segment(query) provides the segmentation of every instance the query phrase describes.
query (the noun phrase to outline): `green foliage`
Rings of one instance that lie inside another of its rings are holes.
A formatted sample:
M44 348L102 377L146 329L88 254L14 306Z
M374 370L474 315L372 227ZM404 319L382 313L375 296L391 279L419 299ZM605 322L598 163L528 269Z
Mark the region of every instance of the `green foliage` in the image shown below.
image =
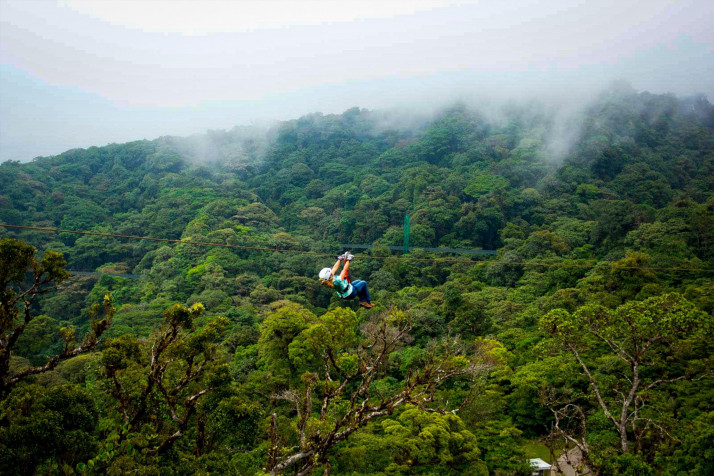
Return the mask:
M57 321L47 316L41 315L32 320L26 327L21 337L18 339L15 351L18 355L28 358L32 365L42 365L53 355L58 354L62 349L62 340L59 333L59 325Z
M46 389L36 385L29 385L17 390L11 397L0 404L3 422L0 428L0 470L5 474L17 474L28 475L35 474L42 465L55 463L72 467L92 456L97 447L97 434L98 412L92 395L86 390L78 386L64 385Z
M296 376L296 369L290 355L290 347L295 339L300 333L309 328L311 324L318 319L315 315L300 305L286 301L278 301L272 305L274 310L266 317L260 327L260 336L258 344L260 362L278 382L287 382L291 375Z
M320 362L322 356L330 349L350 349L356 344L356 335L354 329L357 321L355 313L349 309L337 308L322 315L319 320L300 332L288 346L288 356L291 363L297 369L305 369L308 363L315 365ZM351 364L347 353L335 355L337 362L344 371L349 373L355 370Z
M549 333L567 342L573 342L586 332L595 332L604 339L617 342L621 349L631 354L643 352L653 343L662 341L669 342L673 339L689 336L702 335L710 330L712 325L711 317L698 310L694 305L679 295L674 293L650 298L644 301L630 301L612 311L597 305L589 305L582 307L572 314L562 309L553 310L541 319L540 325Z
M476 443L476 438L465 426L458 416L449 414L443 415L424 412L417 408L409 407L396 418L382 421L382 429L393 445L393 462L386 468L386 472L393 474L432 472L440 468L439 474L459 474L482 475L489 474L480 458L480 452Z
M538 104L510 105L497 123L464 106L454 106L412 128L389 128L399 118L355 108L340 115L314 114L278 125L265 137L248 137L243 130L211 131L204 137L160 139L76 150L26 163L0 163L0 222L215 243L220 247L0 229L1 342L12 342L12 352L0 351L4 376L26 375L4 393L0 423L3 465L19 464L17 472L106 474L211 473L255 474L266 469L273 447L287 449L314 444L346 415L369 356L383 345L374 336L409 322L407 331L354 400L372 406L398 393L438 357L445 372L487 369L473 377L459 376L434 389L423 408L393 409L319 456L311 470L336 474L486 474L527 474L522 438L542 438L558 453L563 449L561 429L589 445L589 465L603 474L709 474L711 379L711 315L714 310L714 134L711 104L704 98L677 98L613 86L583 111L582 132L560 163L549 150L555 116ZM377 308L369 311L339 299L314 277L341 250L338 243L375 244L371 250L353 249L352 278L367 280ZM411 246L498 250L497 257L412 251L405 257L385 246L402 244L404 215L411 216ZM42 399L62 391L95 417L81 426L59 416L69 411ZM617 426L635 360L640 382L625 413L639 415L623 430ZM76 452L51 439L62 431L79 431ZM455 409L466 400L458 415L424 411L433 403ZM69 276L63 268L128 275ZM373 317L382 309L397 309L382 328ZM34 416L9 412L10 400ZM13 436L37 434L37 445ZM278 430L273 441L269 422L274 413ZM467 357L455 351L456 343L473 353ZM51 368L35 375L32 370L51 362ZM91 337L106 330L104 343ZM212 160L197 166L193 158ZM623 434L631 445L622 450Z
M702 474L710 474L714 469L714 412L703 413L698 417L677 430L681 444L677 446L672 454L664 452L657 456L658 462L666 468L664 474L670 475L681 474L691 475Z
M501 176L500 175L488 175L480 175L473 178L463 191L465 193L475 198L488 194L501 189L505 189L509 184L508 180Z
M667 402L669 389L675 382L696 380L708 377L705 369L710 364L700 361L700 354L694 350L711 333L712 319L680 295L671 293L637 301L629 301L613 310L594 304L588 304L571 313L563 309L550 310L540 321L541 328L551 336L557 352L568 353L575 357L580 371L589 383L588 396L594 409L588 423L593 434L580 434L579 438L587 438L601 453L594 455L590 462L605 472L628 474L649 474L655 472L651 466L657 441L671 437L664 428L672 424L676 418ZM550 391L543 391L543 402L552 409L556 418L573 418L562 409L580 408L578 417L583 425L586 417L581 408L561 403L565 397L572 401L578 400L578 390L569 387L567 382L553 384L557 385ZM617 432L617 440L608 436L613 430ZM651 424L660 432L649 430Z

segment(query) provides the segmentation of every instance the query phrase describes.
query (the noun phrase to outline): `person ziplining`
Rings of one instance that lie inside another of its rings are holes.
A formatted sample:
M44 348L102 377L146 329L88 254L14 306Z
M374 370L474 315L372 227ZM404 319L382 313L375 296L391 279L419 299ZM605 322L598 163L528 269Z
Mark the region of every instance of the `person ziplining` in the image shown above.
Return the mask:
M349 277L349 269L350 263L355 257L348 252L337 257L337 261L332 268L323 268L319 273L320 282L324 286L334 289L339 297L343 299L351 299L357 297L359 301L360 306L367 308L373 307L366 282L362 280L356 280L352 282ZM345 264L339 276L336 274L340 267L341 263Z

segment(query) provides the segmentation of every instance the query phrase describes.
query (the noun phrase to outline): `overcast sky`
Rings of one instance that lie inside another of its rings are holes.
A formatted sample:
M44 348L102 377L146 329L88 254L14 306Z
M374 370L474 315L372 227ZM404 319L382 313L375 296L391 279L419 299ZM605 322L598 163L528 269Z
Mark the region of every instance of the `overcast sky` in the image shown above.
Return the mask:
M628 79L637 90L682 94L701 92L714 99L714 1L541 0L533 1L364 0L360 1L145 1L118 0L79 1L0 0L0 160L29 160L37 156L57 154L71 148L171 135L185 135L278 119L291 119L310 112L339 113L352 106L371 108L427 107L468 95L515 97L531 94L573 99L615 79Z

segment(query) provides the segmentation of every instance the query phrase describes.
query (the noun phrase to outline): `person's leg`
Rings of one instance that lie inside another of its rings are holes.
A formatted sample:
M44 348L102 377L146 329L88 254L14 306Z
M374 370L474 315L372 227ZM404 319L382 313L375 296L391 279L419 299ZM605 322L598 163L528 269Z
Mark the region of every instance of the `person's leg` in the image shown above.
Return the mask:
M373 305L369 300L369 296L366 292L366 282L362 281L357 281L356 287L353 281L353 286L357 294L360 306L370 309Z
M360 302L365 302L370 303L371 301L366 281L358 280L352 282L353 287L357 293L358 298Z
M364 286L363 291L367 302L371 303L371 299L370 294L368 290L368 286L366 282L364 280Z
M352 285L355 291L359 301L365 301L365 299L363 293L363 287L364 281L358 280L352 281Z

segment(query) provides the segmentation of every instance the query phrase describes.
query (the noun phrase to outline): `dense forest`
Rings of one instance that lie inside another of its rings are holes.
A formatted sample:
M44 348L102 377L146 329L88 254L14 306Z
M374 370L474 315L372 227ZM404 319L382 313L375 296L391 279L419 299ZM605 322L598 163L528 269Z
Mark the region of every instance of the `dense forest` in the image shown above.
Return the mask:
M339 115L311 114L259 133L241 128L185 138L170 137L68 151L56 156L0 164L0 224L191 241L180 243L0 227L0 474L161 474L528 475L530 457L573 468L577 474L714 475L714 344L711 339L714 308L714 107L702 96L684 98L635 91L619 84L600 94L569 127L574 131L566 147L553 147L561 128L554 111L536 102L506 105L497 119L465 104L454 104L428 120L410 121L385 112L351 109ZM352 277L367 280L376 306L367 310L321 286L316 273L346 250L340 244L365 244L373 247L353 250ZM495 250L495 255L429 251L423 248ZM411 249L402 251L405 216L409 216Z

